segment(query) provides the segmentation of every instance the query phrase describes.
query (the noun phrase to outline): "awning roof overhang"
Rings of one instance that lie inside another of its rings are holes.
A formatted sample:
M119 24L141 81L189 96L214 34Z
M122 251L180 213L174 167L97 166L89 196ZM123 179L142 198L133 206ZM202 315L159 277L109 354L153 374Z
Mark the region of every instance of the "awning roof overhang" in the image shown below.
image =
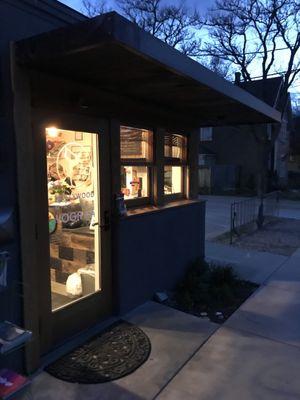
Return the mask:
M31 69L89 84L93 87L122 99L123 104L125 99L152 109L152 114L156 110L176 119L180 118L188 123L189 127L248 124L280 122L281 118L280 112L238 87L234 85L142 30L137 25L130 22L116 13L112 12L92 19L26 39L16 43L16 56L17 62ZM123 106L115 101L115 107Z

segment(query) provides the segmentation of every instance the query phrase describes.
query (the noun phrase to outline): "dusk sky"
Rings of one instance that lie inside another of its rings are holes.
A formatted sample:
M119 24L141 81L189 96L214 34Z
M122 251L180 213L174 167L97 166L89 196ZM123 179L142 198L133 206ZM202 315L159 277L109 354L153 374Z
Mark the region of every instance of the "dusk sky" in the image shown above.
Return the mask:
M197 7L200 12L204 13L209 7L213 5L215 0L185 0L187 5L193 7ZM82 12L82 0L58 0L69 6ZM261 63L254 62L251 66L250 71L255 76L260 76L261 72ZM293 85L292 91L299 92L300 88L299 77ZM115 0L106 0L106 5L112 9L116 9ZM284 52L281 52L279 62L279 70L282 69L280 59L285 59L285 55ZM166 3L177 3L181 0L165 0ZM205 33L202 33L202 37L206 38L205 37ZM288 59L288 54L286 56Z
M186 0L187 5L195 6L201 11L205 11L209 5L210 5L215 1L213 0ZM71 7L81 11L82 7L82 0L60 0L61 2L66 4ZM108 0L106 4L112 8L114 8L114 0ZM168 2L171 3L171 1Z

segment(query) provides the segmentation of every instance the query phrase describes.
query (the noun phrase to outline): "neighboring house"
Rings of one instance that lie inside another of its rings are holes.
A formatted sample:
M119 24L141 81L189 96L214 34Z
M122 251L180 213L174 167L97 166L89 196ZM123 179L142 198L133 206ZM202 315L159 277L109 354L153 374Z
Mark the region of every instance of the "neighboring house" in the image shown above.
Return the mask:
M289 142L292 126L292 118L290 97L283 108L281 104L281 96L282 78L270 78L265 82L261 80L249 82L242 82L236 81L236 84L273 107L279 109L284 109L281 125L275 124L268 124L255 126L248 125L229 127L213 127L202 128L200 133L199 176L199 187L200 193L247 193L256 192L260 187L264 190L271 190L278 187L285 188L288 183L288 170Z
M9 253L6 283L1 269L0 317L26 327L33 331L33 340L23 349L0 359L0 366L12 365L30 372L41 366L43 356L57 357L56 349L61 346L60 352L66 351L64 344L74 337L95 333L89 329L102 322L117 317L150 299L156 291L169 290L177 283L192 260L204 257L205 202L198 199L198 168L199 126L205 126L276 123L281 120L280 112L223 79L149 34L114 12L90 19L53 0L5 0L0 3L1 33L1 93L0 116L1 138L0 258ZM126 215L123 199L129 209Z
M289 174L289 188L294 189L300 189L300 116L298 115L293 119L294 127L293 132L290 139L290 149L288 166Z

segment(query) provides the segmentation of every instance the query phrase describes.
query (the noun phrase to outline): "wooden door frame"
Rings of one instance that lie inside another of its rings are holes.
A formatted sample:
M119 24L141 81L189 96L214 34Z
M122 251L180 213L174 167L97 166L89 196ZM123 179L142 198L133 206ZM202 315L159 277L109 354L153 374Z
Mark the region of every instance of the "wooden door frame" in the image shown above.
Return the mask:
M48 217L43 208L37 206L45 194L42 194L36 181L36 164L36 157L43 156L37 152L38 148L35 138L40 127L50 121L56 121L58 128L61 124L60 121L64 121L63 128L91 132L95 131L95 121L102 121L107 130L102 139L106 141L105 147L109 150L110 142L109 132L110 128L109 120L81 115L63 114L45 110L36 110L31 108L31 95L30 84L27 72L14 63L14 53L12 48L11 59L12 85L14 93L14 100L13 121L16 145L19 224L21 255L21 264L23 280L23 322L25 327L33 332L33 339L25 349L25 368L29 374L39 367L42 353L41 341L41 328L43 324L40 318L40 298L46 286L40 283L48 281L48 291L50 286L49 273L46 268L39 268L40 261L45 255L44 251L48 246L48 231L46 240L41 246L41 238L45 236L45 229L38 226L38 222ZM104 164L107 169L102 175L108 177L104 180L100 179L101 192L107 206L111 209L112 204L111 181L110 182L111 172L110 160L108 158ZM111 229L109 235L105 235L102 245L108 248L105 263L110 266L107 270L106 281L109 285L111 294L109 308L112 313L111 300L112 302L111 233ZM107 151L103 156L110 157L110 151ZM49 307L49 295L47 301ZM45 341L49 342L50 338Z

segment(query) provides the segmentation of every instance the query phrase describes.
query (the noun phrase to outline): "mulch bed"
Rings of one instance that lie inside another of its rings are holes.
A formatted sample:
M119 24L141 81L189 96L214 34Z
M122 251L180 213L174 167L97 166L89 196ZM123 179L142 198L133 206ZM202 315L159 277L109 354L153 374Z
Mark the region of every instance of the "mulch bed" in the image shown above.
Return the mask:
M225 304L217 306L214 304L201 303L195 304L191 307L185 307L178 303L175 292L169 292L168 294L169 298L162 303L183 312L203 318L207 318L211 321L220 324L224 323L257 289L260 286L252 282L246 281L240 281L240 286L236 288L236 296L233 302L230 304L225 305ZM207 314L207 316L203 316L203 312Z

